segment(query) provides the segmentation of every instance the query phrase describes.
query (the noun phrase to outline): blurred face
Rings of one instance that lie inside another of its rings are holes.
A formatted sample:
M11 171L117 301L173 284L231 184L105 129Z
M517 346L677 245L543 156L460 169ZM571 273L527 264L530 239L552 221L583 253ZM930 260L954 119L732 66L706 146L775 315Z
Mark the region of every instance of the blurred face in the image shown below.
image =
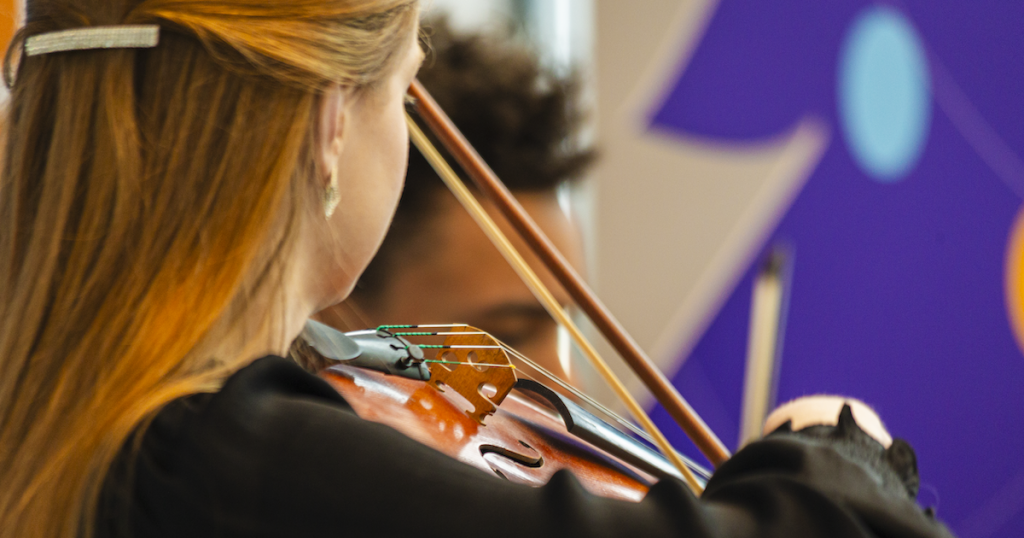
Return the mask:
M465 323L486 330L567 381L577 381L576 374L559 353L557 326L496 249L452 196L444 191L439 195L433 218L413 241L423 242L424 247L414 249L425 255L411 255L408 260L396 262L382 295L371 304L356 305L367 318L364 322L386 324ZM576 268L582 268L581 240L576 225L560 208L555 193L516 194L519 201ZM493 204L482 200L484 206L562 304L568 304L570 299L525 244L499 216ZM567 346L563 345L562 354L567 356Z
M317 251L319 259L312 272L318 307L324 307L342 300L348 293L379 247L393 215L401 192L407 165L409 144L405 115L405 94L423 60L423 54L416 39L416 32L411 32L404 55L386 77L373 86L356 91L338 87L325 98L323 121L326 144L324 150L325 169L330 170L337 162L336 175L341 201L328 223L328 238L319 237L312 249ZM324 215L320 213L313 218L323 219Z

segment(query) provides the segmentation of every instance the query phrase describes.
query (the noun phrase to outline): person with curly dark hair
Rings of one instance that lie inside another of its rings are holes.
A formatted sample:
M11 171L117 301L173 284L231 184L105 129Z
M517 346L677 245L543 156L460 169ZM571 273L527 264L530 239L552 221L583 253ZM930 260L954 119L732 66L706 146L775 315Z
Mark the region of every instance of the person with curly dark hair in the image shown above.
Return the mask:
M349 302L321 315L331 324L348 330L383 324L466 323L484 329L564 379L579 381L578 373L557 354L557 326L461 207L419 152L411 152L406 184L397 212L383 246L359 281ZM429 29L432 52L417 77L532 216L578 269L582 271L582 243L576 221L559 206L557 189L580 178L594 160L594 151L574 144L584 120L576 77L554 75L529 49L478 34L457 36L442 19L425 25ZM565 305L569 299L542 270L551 289ZM492 204L483 202L492 215L498 216ZM529 258L528 249L521 243L516 246ZM515 242L519 239L506 226L506 232Z

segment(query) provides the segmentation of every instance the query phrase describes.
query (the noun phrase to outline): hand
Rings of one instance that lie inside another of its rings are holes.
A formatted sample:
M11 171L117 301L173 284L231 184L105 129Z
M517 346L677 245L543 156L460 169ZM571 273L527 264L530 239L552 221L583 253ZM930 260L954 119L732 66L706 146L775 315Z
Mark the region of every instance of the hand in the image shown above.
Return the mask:
M766 419L763 434L767 435L790 420L792 430L797 431L809 426L822 425L833 426L838 423L838 418L844 404L850 405L855 420L862 430L888 449L894 441L876 412L864 403L856 399L829 395L816 395L795 399L776 408Z

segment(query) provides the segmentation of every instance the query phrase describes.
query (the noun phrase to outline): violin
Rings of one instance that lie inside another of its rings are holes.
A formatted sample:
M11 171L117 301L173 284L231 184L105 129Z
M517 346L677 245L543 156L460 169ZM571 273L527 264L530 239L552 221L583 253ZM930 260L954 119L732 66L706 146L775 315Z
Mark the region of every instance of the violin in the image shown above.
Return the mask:
M571 470L585 489L598 496L639 502L653 483L667 476L682 477L662 455L618 430L563 395L534 380L517 376L509 356L519 354L483 331L470 326L387 327L345 334L311 319L302 332L300 353L312 353L329 365L318 374L345 398L361 418L389 426L409 437L464 463L516 483L541 487L559 470ZM444 337L441 345L416 345L410 337ZM688 464L706 480L710 473L689 460ZM432 349L438 349L434 359L425 358Z

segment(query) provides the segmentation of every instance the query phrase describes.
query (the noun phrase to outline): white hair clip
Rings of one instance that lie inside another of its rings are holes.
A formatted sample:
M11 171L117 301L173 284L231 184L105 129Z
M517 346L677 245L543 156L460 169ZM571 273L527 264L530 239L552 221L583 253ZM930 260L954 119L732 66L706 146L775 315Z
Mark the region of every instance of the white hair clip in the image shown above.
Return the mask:
M124 25L122 26L109 26L89 27L46 33L33 36L26 40L24 48L27 56L35 56L58 52L82 50L126 48L154 48L159 42L159 25Z

